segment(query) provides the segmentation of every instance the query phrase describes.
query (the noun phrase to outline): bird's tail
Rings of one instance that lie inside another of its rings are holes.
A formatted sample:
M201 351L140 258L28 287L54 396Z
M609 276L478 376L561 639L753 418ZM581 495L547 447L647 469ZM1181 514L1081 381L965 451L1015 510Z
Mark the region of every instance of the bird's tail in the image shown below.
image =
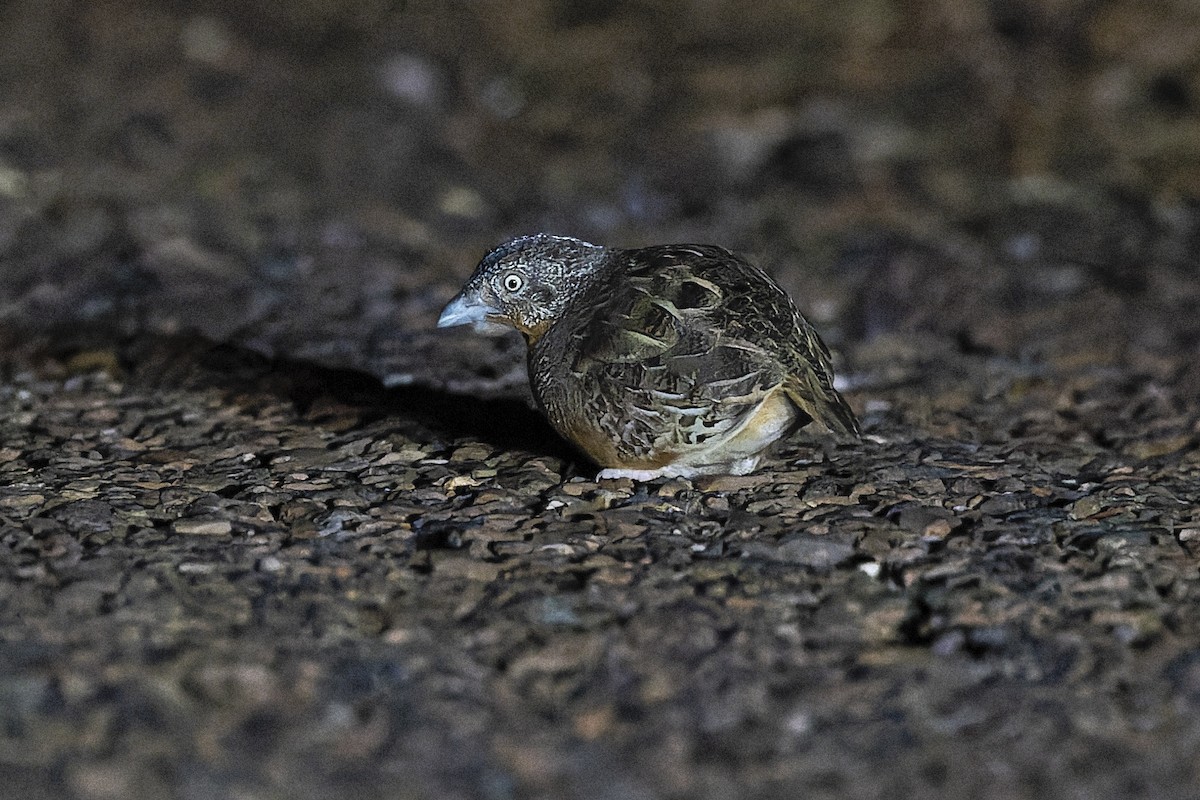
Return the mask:
M828 413L819 420L833 431L851 437L858 438L861 434L859 424L854 413L846 401L836 390L830 389L824 398L826 400L825 409Z
M788 396L804 413L833 433L848 437L858 438L861 434L859 424L853 411L841 395L832 387L819 380L802 381L794 378L785 385Z

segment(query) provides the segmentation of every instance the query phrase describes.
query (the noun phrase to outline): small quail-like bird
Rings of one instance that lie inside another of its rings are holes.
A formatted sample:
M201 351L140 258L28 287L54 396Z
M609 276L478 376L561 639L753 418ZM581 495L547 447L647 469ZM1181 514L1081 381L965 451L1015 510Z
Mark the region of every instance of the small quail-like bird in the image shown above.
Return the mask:
M859 429L853 412L834 388L828 349L782 288L763 271L721 247L685 244L631 249L609 249L572 238L539 234L510 240L486 254L460 293L442 311L438 327L472 324L482 332L506 325L522 332L527 342L529 375L535 399L555 429L603 468L598 478L745 474L756 469L769 445L795 429L816 420L834 433L857 436Z

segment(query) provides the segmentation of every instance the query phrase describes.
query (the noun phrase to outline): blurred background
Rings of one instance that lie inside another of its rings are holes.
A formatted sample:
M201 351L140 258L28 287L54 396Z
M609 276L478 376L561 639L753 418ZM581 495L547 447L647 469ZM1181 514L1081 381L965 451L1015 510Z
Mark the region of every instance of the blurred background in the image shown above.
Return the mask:
M847 352L882 335L926 332L984 352L1039 357L1097 346L1096 321L1105 320L1105 351L1195 349L1196 259L1200 238L1200 8L1193 0L764 0L751 5L723 0L528 0L500 3L433 0L301 0L292 3L143 0L9 0L0 11L0 344L11 349L41 334L55 338L190 330L259 350L368 369L391 383L439 382L436 313L487 249L509 235L550 230L620 247L679 241L709 241L747 253L776 275L837 349ZM492 357L519 362L519 346L502 345Z

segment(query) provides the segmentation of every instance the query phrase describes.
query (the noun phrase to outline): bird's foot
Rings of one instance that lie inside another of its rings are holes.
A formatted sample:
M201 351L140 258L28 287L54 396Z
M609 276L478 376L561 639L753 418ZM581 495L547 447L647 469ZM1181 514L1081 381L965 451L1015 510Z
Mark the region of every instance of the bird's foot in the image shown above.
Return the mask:
M624 478L628 478L634 481L649 481L661 478L678 477L682 474L670 466L654 469L637 469L607 468L600 471L596 476L596 480L612 480Z
M723 463L709 464L668 464L656 469L642 469L608 468L602 470L596 475L597 480L628 478L635 481L649 481L661 478L674 478L678 477L690 479L702 475L742 475L753 472L758 466L762 456L755 455L749 457L738 459Z

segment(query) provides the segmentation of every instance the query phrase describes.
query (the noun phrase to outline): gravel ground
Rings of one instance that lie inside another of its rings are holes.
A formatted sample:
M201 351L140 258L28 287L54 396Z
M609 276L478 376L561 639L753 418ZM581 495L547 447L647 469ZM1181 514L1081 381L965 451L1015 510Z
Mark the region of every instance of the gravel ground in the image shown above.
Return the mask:
M0 796L36 800L392 798L1194 798L1200 795L1200 198L1200 15L1188 4L1017 2L839 3L388 3L97 3L15 0L0 15L0 392ZM603 481L529 406L521 340L433 330L437 313L487 248L509 235L541 229L618 245L704 240L741 250L776 275L833 347L846 396L862 417L865 439L852 445L799 434L758 474L649 482Z

